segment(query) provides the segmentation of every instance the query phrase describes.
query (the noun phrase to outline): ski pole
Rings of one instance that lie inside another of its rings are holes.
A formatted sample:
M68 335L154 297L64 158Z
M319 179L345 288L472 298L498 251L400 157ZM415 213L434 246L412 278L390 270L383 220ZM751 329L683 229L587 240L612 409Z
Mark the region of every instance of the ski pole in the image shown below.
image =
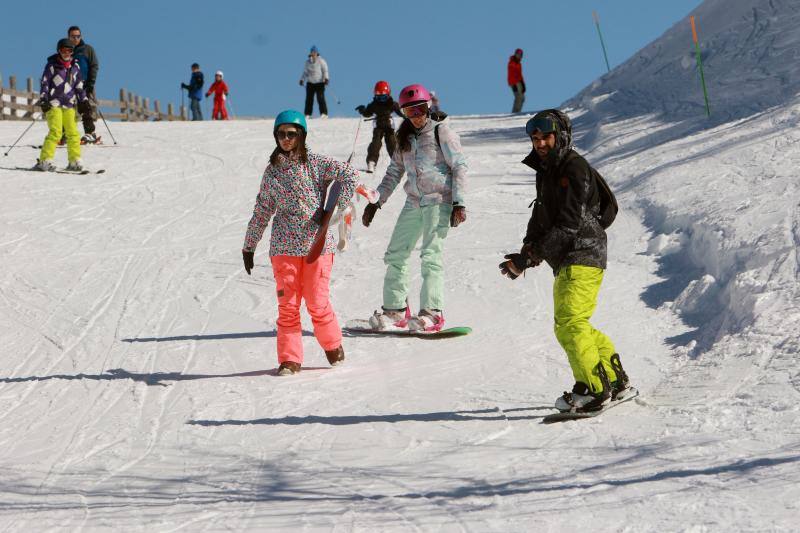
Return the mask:
M114 137L106 121L98 104L97 107L98 114L99 114L105 126L115 145L117 144L117 142Z
M607 55L606 47L604 41L601 31L600 26L599 17L596 11L593 11L593 16L599 37L607 68L607 71L610 72L610 67Z
M8 156L9 153L31 128L36 121L34 118L22 134L12 145L8 150L8 151L4 153L4 156Z
M227 100L229 107L230 105L231 117L232 119L236 119L236 114L234 108L234 107L230 98L230 96L229 94L226 98L226 102Z
M690 18L693 39L696 51L696 59L699 69L704 96L707 115L710 118L710 110L708 96L701 59L701 55L694 17L693 15Z
M341 102L338 98L333 90L329 87L331 94L334 98L336 100L336 104L340 106Z
M350 163L355 154L356 145L358 138L361 124L363 121L358 119L358 123L355 135L352 152L351 153L347 160L347 163Z

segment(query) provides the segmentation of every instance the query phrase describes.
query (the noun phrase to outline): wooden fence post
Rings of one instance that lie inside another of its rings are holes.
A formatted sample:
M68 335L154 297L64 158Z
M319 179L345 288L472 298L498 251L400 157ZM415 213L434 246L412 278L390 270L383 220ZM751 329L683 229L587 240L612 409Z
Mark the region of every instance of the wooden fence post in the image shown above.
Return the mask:
M4 100L3 93L4 95L2 74L0 72L0 120L4 120L5 119L4 114L5 116L4 109Z
M136 119L136 113L137 111L134 105L134 94L130 92L128 94L128 105L130 110L130 114L128 116L128 120L131 121L135 121Z
M174 120L174 116L173 105L172 103L168 103L167 110L167 119L168 121L172 121Z
M127 119L124 116L127 112L126 107L126 93L124 88L121 88L119 94L119 101L120 113L123 117L119 120L124 121Z
M156 121L160 121L162 120L159 102L158 100L154 100L154 107L155 119Z
M10 107L11 119L14 120L16 119L16 110L14 105L17 99L14 93L17 89L16 82L16 77L12 75L13 76L9 76L10 101Z
M36 99L32 96L35 94L33 87L33 78L29 77L27 79L27 91L29 95L27 99L28 109L29 116L25 117L26 118L34 119L33 118L35 111L35 103Z

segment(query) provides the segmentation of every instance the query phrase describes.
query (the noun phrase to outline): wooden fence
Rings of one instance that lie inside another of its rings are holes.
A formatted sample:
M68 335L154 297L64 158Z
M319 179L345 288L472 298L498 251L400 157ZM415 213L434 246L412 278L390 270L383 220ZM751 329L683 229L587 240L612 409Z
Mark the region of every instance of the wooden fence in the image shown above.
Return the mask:
M162 110L159 100L154 100L151 108L150 98L144 98L120 88L118 100L97 99L97 103L103 115L107 120L134 121L166 121L187 120L188 116L185 107L181 105L176 115L173 104L167 104L166 110ZM39 91L34 89L34 82L33 78L27 78L26 90L18 90L16 76L9 76L8 87L4 87L2 76L0 74L0 120L31 120L35 114L40 115L42 110L35 104L39 99Z

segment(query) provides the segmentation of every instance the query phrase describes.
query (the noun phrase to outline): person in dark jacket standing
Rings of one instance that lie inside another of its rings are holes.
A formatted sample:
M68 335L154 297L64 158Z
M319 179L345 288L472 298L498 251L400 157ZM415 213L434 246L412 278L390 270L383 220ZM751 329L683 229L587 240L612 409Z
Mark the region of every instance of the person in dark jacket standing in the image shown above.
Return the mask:
M188 92L190 100L190 107L192 114L192 121L203 121L202 112L200 106L200 101L203 97L202 89L204 84L204 78L203 74L200 70L199 64L193 63L191 67L192 74L189 85L182 83L181 85L182 89L186 89Z
M571 392L566 392L556 400L556 408L562 411L590 411L600 409L613 399L621 399L631 391L628 378L622 367L619 356L610 338L589 323L596 306L598 294L607 262L607 237L600 220L600 195L599 174L573 148L569 118L558 110L547 110L538 113L526 123L526 129L534 148L522 162L536 171L536 199L520 253L507 254L500 266L501 273L514 280L527 268L537 266L545 260L554 271L554 332L566 353L576 382Z
M88 98L87 105L82 105L80 111L84 129L84 135L81 139L81 143L96 143L98 139L95 133L95 125L97 106L95 91L95 86L99 69L99 62L94 48L83 40L81 29L77 26L71 26L68 30L68 37L74 46L74 60L78 62L81 73L84 78L84 89Z
M377 82L374 88L374 99L366 106L360 105L355 109L364 117L376 116L372 140L368 147L366 162L367 162L367 172L372 173L376 166L382 144L382 138L386 140L386 148L390 158L393 156L396 145L396 139L391 116L393 112L402 118L406 118L402 115L399 105L393 100L389 83L382 80Z
M523 55L523 50L518 48L515 51L514 55L510 56L507 69L507 82L514 95L514 102L512 108L512 113L519 113L522 109L525 98L526 87L522 73L522 67L521 62Z

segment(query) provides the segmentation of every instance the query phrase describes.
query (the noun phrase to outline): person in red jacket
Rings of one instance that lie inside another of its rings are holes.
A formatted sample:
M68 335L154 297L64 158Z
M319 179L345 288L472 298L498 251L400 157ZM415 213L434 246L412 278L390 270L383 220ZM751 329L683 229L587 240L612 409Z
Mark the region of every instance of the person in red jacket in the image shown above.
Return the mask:
M209 97L214 92L214 97L212 117L213 120L227 120L228 116L225 103L229 90L227 85L223 80L223 72L218 70L215 74L215 80L206 93L206 97Z
M514 101L512 109L512 113L517 113L521 111L525 98L525 94L526 88L522 73L522 68L521 61L523 54L523 50L518 48L513 55L509 58L507 80L510 87L514 95Z

